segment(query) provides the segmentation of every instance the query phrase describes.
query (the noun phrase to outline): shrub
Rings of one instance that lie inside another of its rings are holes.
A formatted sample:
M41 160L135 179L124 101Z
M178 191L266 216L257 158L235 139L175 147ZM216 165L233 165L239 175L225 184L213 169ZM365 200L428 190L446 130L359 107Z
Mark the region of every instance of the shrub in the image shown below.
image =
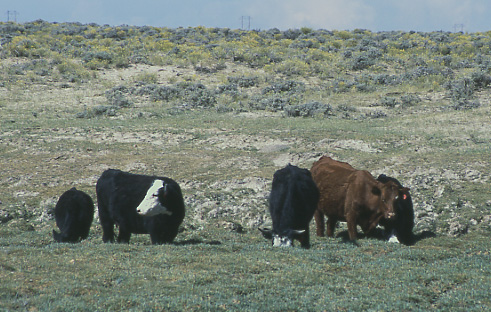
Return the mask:
M472 79L468 78L464 78L454 82L450 82L447 87L449 89L452 100L457 103L463 100L467 100L471 98L473 96L475 88L475 85Z
M395 75L384 74L380 74L373 77L373 79L374 83L378 85L395 85L400 84L400 79L399 77Z
M368 68L375 64L375 59L367 53L363 53L363 54L358 55L353 58L350 64L351 69L354 70L363 70Z
M320 116L326 117L333 114L333 110L331 105L318 102L314 101L315 102L310 102L305 104L290 106L284 109L286 116L291 117L311 117Z
M14 37L9 43L7 47L7 49L13 57L29 57L38 53L34 52L39 48L39 44L33 40L23 36L17 36L19 37Z
M152 101L169 101L175 98L179 95L179 90L173 87L164 86L160 86L152 85L155 87L152 91L150 95Z
M299 82L292 80L287 80L289 81L278 82L274 83L267 87L263 88L262 93L262 94L275 93L287 93L292 94L305 91L305 85L303 82Z
M112 89L105 92L105 97L106 97L109 104L114 107L123 108L131 107L134 103L128 99L125 94L129 92L128 91L126 87L122 86L117 86L119 87L112 88Z
M308 76L310 72L310 67L309 63L305 61L298 58L294 59L289 59L282 62L277 65L276 64L275 71L278 73L285 74L283 75L290 76Z
M398 101L397 98L393 97L383 97L380 102L381 105L389 108L393 108L402 103Z
M294 49L303 49L318 48L319 46L319 44L311 40L296 40L290 44L289 47L289 48Z
M298 29L290 29L283 32L283 38L288 39L294 40L298 38L298 37L302 35L302 31Z
M333 81L331 85L331 89L332 89L334 93L342 93L347 92L351 90L354 85L355 87L355 82L351 81L349 81L341 77Z
M210 91L203 84L199 83L194 84L186 83L181 83L177 85L180 95L182 98L184 106L206 108L211 107L215 105L217 101L214 92Z
M378 118L382 118L387 117L387 115L386 113L382 111L377 110L375 111L369 112L365 114L366 117L375 119Z
M146 95L150 97L151 101L169 101L173 99L179 95L179 90L173 87L165 86L161 86L154 84L147 85L143 85L142 87L132 90L131 92L136 95L142 96Z
M230 84L234 84L238 86L238 87L247 88L257 86L259 83L259 78L256 76L252 77L240 76L238 77L227 77L227 79Z
M452 106L452 108L456 110L465 110L477 108L481 106L480 102L477 100L471 100L473 101L466 99L458 99Z
M355 86L356 90L359 92L372 92L376 91L376 87L367 83L357 83Z
M118 108L119 107L108 105L110 106L104 105L100 105L90 109L86 109L82 112L80 112L76 114L76 118L83 118L87 119L92 118L98 116L116 116Z
M237 84L231 83L229 84L219 85L217 88L217 93L220 94L227 94L234 95L239 93Z
M134 80L142 84L156 84L158 81L158 77L157 73L153 73L145 72L144 73L137 75Z
M56 64L56 68L63 78L70 82L82 82L86 79L90 79L90 72L85 68L81 65L73 62L69 60L65 60L60 63Z
M473 83L475 88L478 89L485 88L491 85L491 76L481 71L477 71L479 72L473 72L471 75L471 79Z
M249 107L252 109L259 110L264 110L276 112L279 111L283 111L284 107L286 107L290 102L288 98L279 97L265 98L259 96L255 96L253 97L252 97L249 103Z
M113 58L113 56L111 53L104 51L100 51L98 52L89 52L84 55L82 59L83 62L87 63L93 60L104 61L111 63Z
M403 107L412 106L413 106L421 102L421 100L418 95L412 94L408 94L401 96L401 103Z
M337 110L341 112L355 112L357 111L356 107L350 106L346 104L341 104L337 106Z

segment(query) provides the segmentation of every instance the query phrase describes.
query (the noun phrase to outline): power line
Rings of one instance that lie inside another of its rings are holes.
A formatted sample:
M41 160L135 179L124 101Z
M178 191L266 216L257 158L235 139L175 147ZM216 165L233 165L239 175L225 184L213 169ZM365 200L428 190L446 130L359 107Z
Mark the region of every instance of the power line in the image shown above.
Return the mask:
M464 28L464 24L454 24L454 32L462 32L463 34Z
M10 22L11 20L11 16L13 16L13 21L16 22L17 22L17 15L20 14L16 11L15 10L13 11L8 10L6 13L7 15L7 22Z
M251 24L251 17L249 16L241 16L241 29L244 29L244 24L247 20L247 30L250 30Z

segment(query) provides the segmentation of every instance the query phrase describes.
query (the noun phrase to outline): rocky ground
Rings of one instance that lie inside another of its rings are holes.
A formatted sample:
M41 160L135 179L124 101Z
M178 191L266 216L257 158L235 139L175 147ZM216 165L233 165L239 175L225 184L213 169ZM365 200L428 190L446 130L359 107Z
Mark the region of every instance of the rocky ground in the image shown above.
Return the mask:
M196 178L192 173L176 174L184 192L188 212L184 227L195 228L204 223L214 222L232 230L253 229L268 222L267 201L273 171L289 163L309 168L322 154L345 155L360 153L364 155L378 155L394 147L408 146L408 156L397 155L382 163L365 168L355 162L358 168L370 170L374 176L383 173L399 178L404 185L411 188L415 211L415 230L455 236L474 231L491 231L491 202L489 195L490 174L488 159L473 157L470 163L457 161L453 163L417 166L415 155L430 155L435 147L428 145L426 139L416 135L392 144L347 137L325 138L313 141L309 137L268 134L262 131L252 134L250 129L243 133L229 125L213 127L167 125L150 131L148 127L132 122L130 127L103 125L109 119L118 124L125 120L155 118L147 101L137 98L134 107L121 110L114 116L82 119L74 117L88 106L97 106L106 101L100 90L91 90L89 84L79 88L54 89L49 85L30 87L26 90L0 88L3 98L17 98L12 102L5 101L0 106L2 129L0 144L2 155L0 181L1 189L0 221L2 226L19 227L18 222L27 222L27 228L53 227L53 209L60 193L74 185L87 191L95 198L93 187L102 170L113 167L133 172L154 172L158 163L153 157L160 157L166 151L174 151L183 158L202 151L203 157L195 156L203 167L212 167L216 174L206 178ZM464 124L455 123L455 127L462 127L477 135L472 136L464 132L461 137L452 137L456 145L453 149L475 148L481 144L489 144L489 134L482 130L482 123L472 123L460 114L448 120L463 118ZM107 70L100 75L103 84L117 80L123 81L147 71L162 75L161 80L186 70L181 68L160 70L146 66L134 67L119 71ZM258 111L216 113L231 119L263 120L285 119L283 112ZM420 106L407 111L413 118L443 110L430 105L437 95L431 93ZM351 113L354 120L373 110L373 106L368 104ZM488 195L477 198L465 197L469 188L479 188ZM483 99L482 114L489 116L489 104ZM400 114L400 111L383 108L389 114ZM340 160L351 161L357 158L348 156ZM269 170L260 170L266 160ZM342 119L346 117L335 113L333 118ZM237 178L233 178L231 171L238 171ZM59 106L60 96L64 99L64 105ZM51 120L56 120L55 125L50 126ZM217 159L222 153L228 156ZM166 163L163 170L172 166ZM112 147L104 150L104 144ZM120 151L114 146L123 146ZM125 159L118 158L118 152ZM436 148L438 154L442 148Z

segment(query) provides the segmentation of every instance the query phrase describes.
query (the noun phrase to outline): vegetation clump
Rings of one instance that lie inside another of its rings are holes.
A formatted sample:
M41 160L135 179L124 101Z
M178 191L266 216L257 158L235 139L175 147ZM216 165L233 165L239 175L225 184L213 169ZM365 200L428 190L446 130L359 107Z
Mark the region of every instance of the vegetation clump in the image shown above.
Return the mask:
M310 102L305 104L297 105L293 105L285 108L285 112L286 116L291 117L311 117L320 116L327 117L333 114L333 109L331 105L318 102Z

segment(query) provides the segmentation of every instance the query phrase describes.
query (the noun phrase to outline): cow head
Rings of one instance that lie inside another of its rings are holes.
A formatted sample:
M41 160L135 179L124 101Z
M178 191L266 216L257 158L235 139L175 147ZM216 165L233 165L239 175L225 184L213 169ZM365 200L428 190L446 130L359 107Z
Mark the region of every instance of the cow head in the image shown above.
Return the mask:
M384 218L388 220L395 218L399 200L403 200L408 197L409 192L409 188L403 188L399 187L396 183L392 181L388 181L380 187L380 194L383 205Z
M266 228L259 228L264 237L268 239L272 239L272 246L277 247L288 247L293 246L293 240L302 238L301 234L302 235L305 231L306 230L295 230L291 229L284 231L280 234L277 233L270 229Z
M153 183L148 190L145 197L136 209L137 213L146 216L152 216L159 215L163 214L172 215L172 212L167 209L164 204L167 194L167 186L163 180L156 179Z

